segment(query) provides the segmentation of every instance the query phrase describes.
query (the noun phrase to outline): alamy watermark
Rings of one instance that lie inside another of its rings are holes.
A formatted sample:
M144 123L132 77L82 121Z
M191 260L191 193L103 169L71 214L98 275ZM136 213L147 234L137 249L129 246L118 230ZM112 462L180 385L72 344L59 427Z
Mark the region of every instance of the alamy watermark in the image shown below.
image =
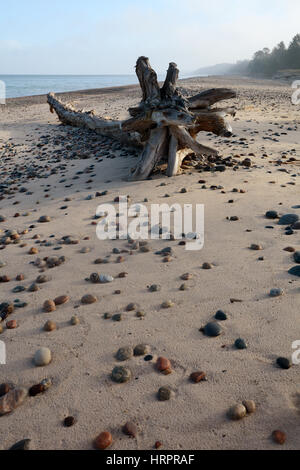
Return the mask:
M299 80L292 82L292 88L295 89L294 93L292 95L292 101L293 105L297 105L300 104L300 80Z
M5 105L6 103L6 86L5 82L0 80L0 105Z
M143 204L135 204L128 207L128 202L127 197L122 196L118 198L119 201L118 212L113 204L103 204L97 207L96 218L100 220L97 225L97 236L99 240L114 240L118 239L123 240L131 239L135 241L144 240L142 241L159 239L168 240L181 240L186 239L186 250L191 251L200 251L204 246L204 204L174 204L170 206L167 204L151 204L149 209Z

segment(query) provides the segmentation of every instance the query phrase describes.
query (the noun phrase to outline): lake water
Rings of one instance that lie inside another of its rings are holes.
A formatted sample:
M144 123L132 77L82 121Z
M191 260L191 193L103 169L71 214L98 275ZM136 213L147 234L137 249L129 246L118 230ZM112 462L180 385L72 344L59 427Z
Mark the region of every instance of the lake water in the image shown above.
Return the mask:
M134 75L53 75L0 75L0 81L4 82L6 89L6 98L22 97L27 96L48 94L50 92L65 92L92 89L129 85L138 83L137 77ZM164 80L164 76L158 76L159 80Z

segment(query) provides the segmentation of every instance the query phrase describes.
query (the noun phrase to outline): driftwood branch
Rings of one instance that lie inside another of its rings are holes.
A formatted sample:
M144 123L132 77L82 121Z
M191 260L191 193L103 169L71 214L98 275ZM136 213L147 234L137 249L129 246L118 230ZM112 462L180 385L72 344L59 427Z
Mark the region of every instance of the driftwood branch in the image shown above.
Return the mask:
M94 111L78 111L70 104L65 104L52 94L47 95L51 113L56 112L60 121L64 124L91 129L100 134L111 137L127 144L143 149L135 168L129 178L133 180L140 180L148 178L157 164L161 161L168 161L167 175L171 177L180 173L181 164L188 154L194 152L200 160L205 161L206 157L217 155L217 151L201 144L196 139L198 134L202 131L210 132L219 136L230 137L232 133L232 129L225 119L226 115L235 115L235 108L210 108L214 104L223 100L228 100L236 97L236 93L232 90L223 88L204 91L186 100L181 94L176 86L179 74L176 63L170 63L164 85L160 89L156 73L152 68L147 57L139 57L136 66L136 71L142 91L142 100L139 106L129 109L130 118L123 121L117 121L106 119L96 115Z

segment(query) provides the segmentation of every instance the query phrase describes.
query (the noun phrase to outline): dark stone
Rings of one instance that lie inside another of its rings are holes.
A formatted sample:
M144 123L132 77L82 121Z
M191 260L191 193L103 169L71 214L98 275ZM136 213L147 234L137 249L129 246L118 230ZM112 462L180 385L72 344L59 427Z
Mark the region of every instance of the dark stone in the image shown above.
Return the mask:
M206 336L213 337L217 337L221 335L222 331L222 329L220 325L216 322L211 322L206 325L204 329L204 333Z
M240 350L244 350L247 349L247 345L245 341L242 339L240 338L235 341L235 347Z
M9 450L12 451L26 451L30 450L30 445L31 441L30 439L27 439L20 441L12 446Z
M288 271L289 273L290 274L294 276L300 277L300 266L296 266L292 268Z
M227 314L221 310L218 310L215 316L215 319L221 321L226 321L228 318Z
M292 367L292 363L290 359L281 357L279 357L276 362L279 367L286 370L290 369Z
M299 216L295 214L287 214L283 216L282 216L277 224L285 226L292 225L297 222L299 221Z

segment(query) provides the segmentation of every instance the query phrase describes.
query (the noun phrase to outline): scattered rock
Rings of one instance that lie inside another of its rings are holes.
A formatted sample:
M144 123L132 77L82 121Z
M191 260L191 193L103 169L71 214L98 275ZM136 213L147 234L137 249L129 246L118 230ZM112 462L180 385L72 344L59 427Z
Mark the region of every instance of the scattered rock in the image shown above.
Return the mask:
M245 400L244 402L243 400L243 405L244 405L246 409L248 414L252 414L255 413L256 409L256 405L254 401L252 400Z
M246 416L247 412L246 408L245 406L241 404L238 404L234 406L229 410L229 416L231 420L237 421L242 419Z
M139 344L141 345L137 345L134 350L134 356L146 356L150 351L150 346L149 346L145 344Z
M112 372L112 380L117 383L125 383L129 381L132 377L132 374L130 369L126 367L122 367L117 366L119 367L115 367Z
M76 424L76 420L73 416L69 416L64 419L64 427L69 428L75 425Z
M283 432L279 430L275 430L272 434L272 438L275 443L280 445L284 445L286 442L286 434Z
M271 289L270 293L270 297L274 298L283 296L284 294L284 293L283 289L277 288L273 288L275 289Z
M79 320L78 316L73 316L71 319L71 324L72 326L76 326L76 325L80 324L80 318Z
M199 383L203 381L206 381L206 374L203 372L197 371L199 372L195 372L190 375L190 380L195 383Z
M161 387L158 392L158 399L161 401L168 401L172 398L173 394L173 393L170 387Z
M215 316L215 319L219 321L226 321L228 318L227 314L221 310L218 310Z
M58 306L63 305L69 302L70 301L70 297L66 295L61 296L57 297L54 301L55 305Z
M132 422L128 422L124 425L123 429L123 433L128 436L133 438L137 438L136 437L138 433L138 430L136 425Z
M220 325L216 322L211 322L207 324L201 331L203 331L206 336L211 337L217 337L221 335L222 331L222 329Z
M22 405L27 395L27 390L23 388L17 388L19 389L14 389L10 390L7 394L0 398L0 416L3 416L12 412L21 405Z
M50 364L52 360L52 355L50 349L44 347L44 348L39 349L35 354L34 358L34 362L37 367L42 367L46 366Z
M287 214L283 216L282 216L279 221L278 224L284 226L292 225L299 221L299 216L296 214Z
M9 450L10 451L27 451L31 450L31 442L33 442L29 439L25 439L25 440L20 441L13 445Z
M125 347L119 349L116 356L117 360L121 361L122 362L128 360L132 358L134 354L133 348L129 347Z
M247 349L247 345L245 341L241 338L240 338L235 341L235 345L236 349L243 350Z
M290 369L292 367L292 363L290 359L282 357L279 357L276 362L279 367L286 370Z
M111 433L107 432L103 432L96 438L94 442L94 446L96 450L104 450L111 446L113 441L113 439Z
M51 217L46 215L45 216L41 216L38 221L40 223L47 223L51 222Z
M159 357L156 364L156 367L159 372L163 372L167 370L171 370L172 368L171 363L168 359L163 357Z
M56 311L56 306L54 301L52 300L46 300L43 307L44 311L48 313Z
M56 323L50 320L49 321L48 320L44 326L44 330L47 332L52 332L56 330L57 330L57 326Z
M81 303L84 305L90 305L96 303L98 299L97 298L96 296L90 294L86 294L88 295L83 296L81 300Z

